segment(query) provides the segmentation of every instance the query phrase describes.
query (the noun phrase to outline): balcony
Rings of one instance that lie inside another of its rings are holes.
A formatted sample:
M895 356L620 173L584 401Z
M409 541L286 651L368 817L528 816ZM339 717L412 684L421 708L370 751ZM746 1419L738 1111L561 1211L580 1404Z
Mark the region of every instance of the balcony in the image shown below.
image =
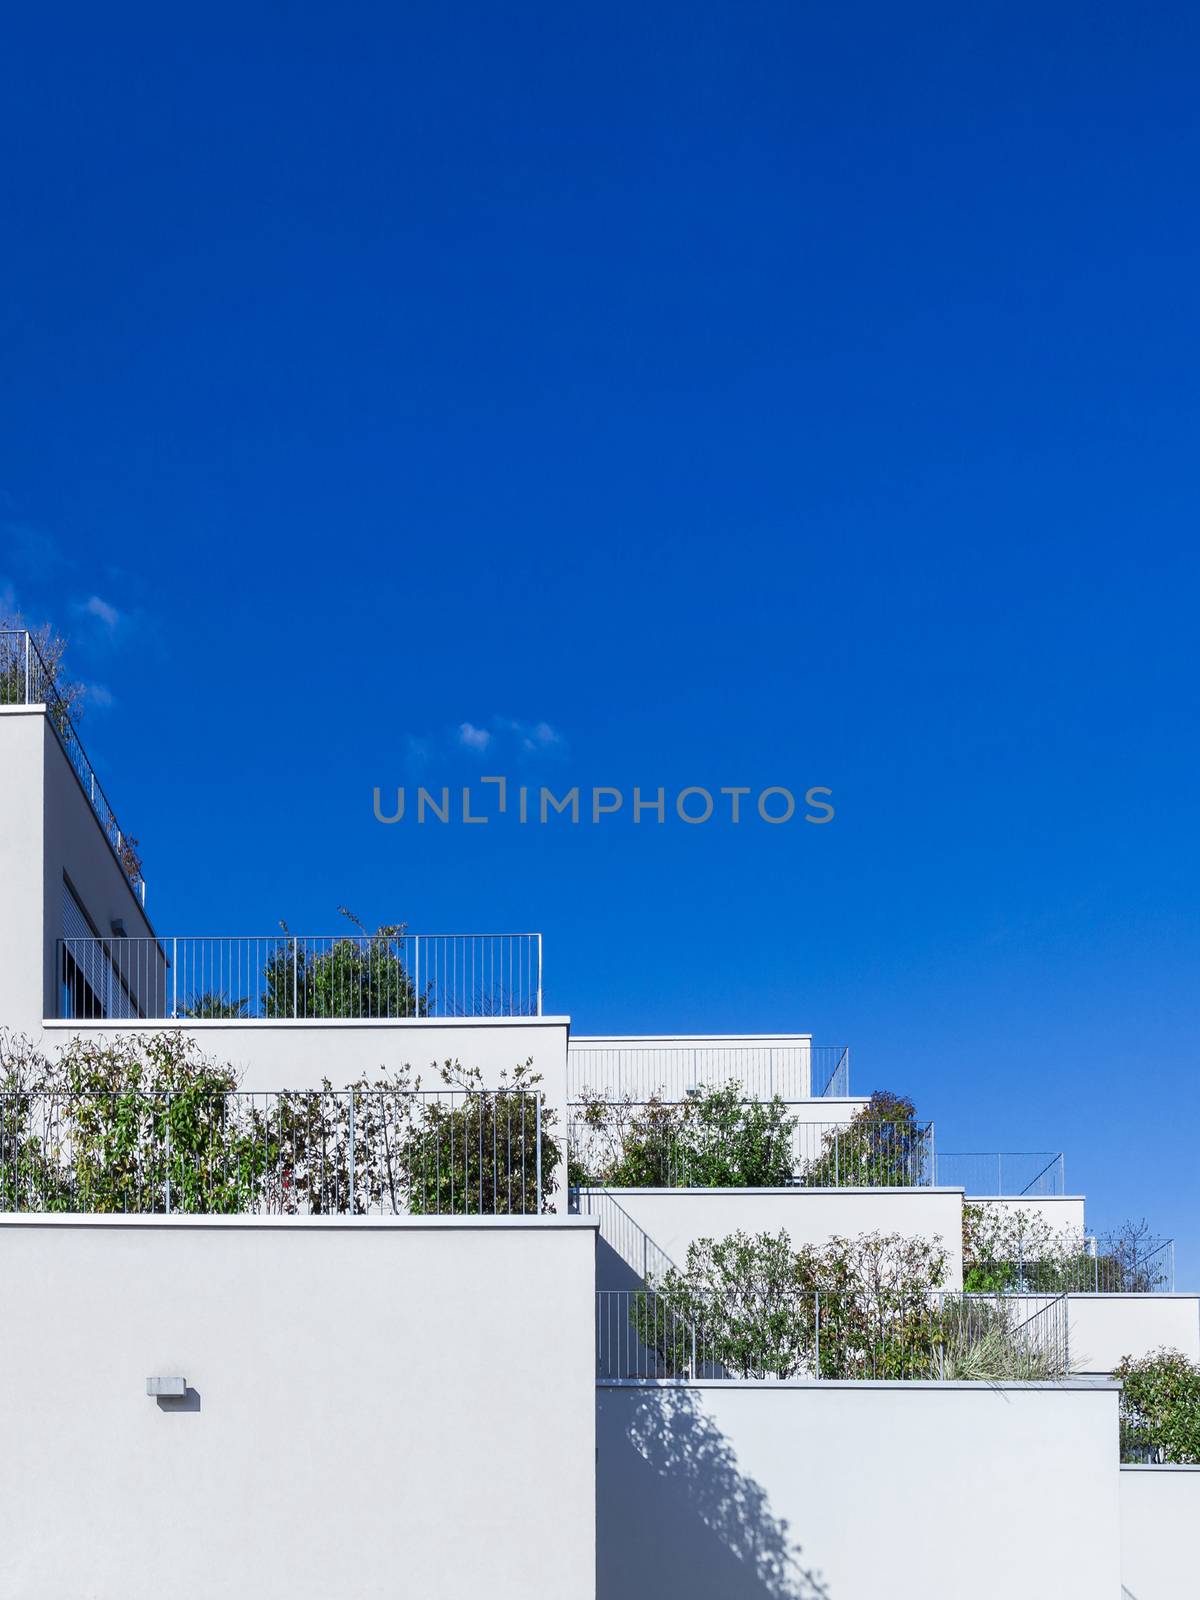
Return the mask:
M538 933L435 935L383 931L373 935L297 936L289 935L68 938L58 941L59 1017L77 1020L113 1019L278 1021L288 1019L394 1020L431 1018L536 1017L542 1016L542 939Z
M80 739L66 702L54 684L54 678L29 630L0 630L0 706L44 706L46 715L133 892L144 906L146 888L141 862L133 843L120 827Z
M548 1209L558 1148L546 1130L543 1096L537 1089L445 1090L354 1089L265 1093L208 1090L183 1083L176 1091L0 1092L0 1212L165 1215L538 1215Z
M1063 1152L937 1152L934 1180L938 1185L963 1188L969 1197L1042 1197L1066 1195Z

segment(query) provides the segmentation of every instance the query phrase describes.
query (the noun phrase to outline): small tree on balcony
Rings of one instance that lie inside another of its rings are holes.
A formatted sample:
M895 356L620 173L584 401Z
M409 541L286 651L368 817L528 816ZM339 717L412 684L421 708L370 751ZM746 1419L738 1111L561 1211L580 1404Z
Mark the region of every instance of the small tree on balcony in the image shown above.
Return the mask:
M26 691L26 668L24 640L12 637L28 631L33 646L40 656L44 676L57 692L61 704L54 709L56 717L64 716L78 720L83 710L84 686L68 675L64 662L69 641L47 624L32 628L19 611L0 609L0 704L23 704Z
M570 1167L572 1184L597 1183L612 1187L779 1187L791 1183L793 1175L792 1137L796 1122L778 1096L767 1102L745 1100L742 1085L733 1079L721 1087L705 1087L682 1102L668 1102L657 1096L640 1105L625 1097L615 1101L584 1088Z
M400 953L399 942L405 934L405 925L380 926L372 934L344 906L339 910L360 932L333 941L327 949L314 952L290 937L286 923L280 922L285 937L264 965L265 993L263 999L264 1015L272 1018L301 1017L306 1018L409 1017L427 1014L426 997L418 994Z
M910 1099L884 1091L874 1091L869 1102L844 1126L825 1132L819 1154L806 1168L802 1180L809 1187L894 1187L919 1185L927 1174L931 1160L928 1130L916 1121L915 1105Z

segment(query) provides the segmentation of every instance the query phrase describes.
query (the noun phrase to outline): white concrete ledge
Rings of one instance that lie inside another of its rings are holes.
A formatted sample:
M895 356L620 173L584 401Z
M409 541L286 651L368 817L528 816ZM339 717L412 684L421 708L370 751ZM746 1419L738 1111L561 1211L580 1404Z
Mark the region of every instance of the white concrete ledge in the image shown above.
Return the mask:
M975 1393L983 1391L1077 1391L1090 1393L1123 1388L1120 1383L1100 1379L1093 1381L1077 1378L1059 1381L1020 1382L905 1380L728 1379L649 1379L596 1380L597 1388L610 1388L726 1391L740 1389L768 1392L791 1390L876 1392L959 1391Z
M827 1197L849 1194L908 1195L964 1195L962 1186L856 1186L846 1185L826 1187L795 1185L776 1187L684 1187L628 1188L588 1185L582 1191L593 1194L664 1196L685 1196L695 1198L741 1196L797 1197L806 1195Z
M44 1030L83 1033L153 1032L170 1029L192 1032L254 1028L287 1029L334 1029L341 1030L365 1028L425 1029L483 1027L569 1027L570 1017L563 1015L523 1015L519 1016L410 1017L402 1018L260 1018L246 1017L214 1018L114 1018L84 1019L43 1018Z
M132 1229L294 1230L339 1231L444 1231L538 1229L599 1230L599 1219L585 1215L548 1213L540 1215L311 1215L75 1213L0 1213L0 1229L26 1228L95 1229L127 1228Z
M1120 1472L1139 1473L1162 1472L1173 1473L1200 1473L1200 1465L1184 1464L1158 1463L1127 1464L1123 1462L1120 1466Z

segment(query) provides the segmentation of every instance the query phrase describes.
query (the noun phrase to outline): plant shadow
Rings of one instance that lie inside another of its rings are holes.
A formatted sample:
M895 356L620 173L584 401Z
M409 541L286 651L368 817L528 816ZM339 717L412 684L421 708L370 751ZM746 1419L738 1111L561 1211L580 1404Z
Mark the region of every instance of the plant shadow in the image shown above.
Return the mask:
M773 1513L765 1488L740 1470L734 1447L703 1409L697 1392L685 1387L645 1387L631 1415L628 1388L598 1391L600 1462L597 1527L597 1600L624 1600L639 1593L688 1595L688 1600L834 1600L822 1578L801 1564L801 1547L791 1539L789 1522Z

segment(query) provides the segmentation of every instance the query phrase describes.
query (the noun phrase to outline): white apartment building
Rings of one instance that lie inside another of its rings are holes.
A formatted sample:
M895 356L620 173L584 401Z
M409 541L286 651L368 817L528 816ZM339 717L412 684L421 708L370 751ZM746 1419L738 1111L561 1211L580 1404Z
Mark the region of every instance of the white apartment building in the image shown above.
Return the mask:
M1067 1192L1062 1155L941 1152L933 1123L863 1124L872 1102L852 1092L850 1050L790 1035L577 1037L567 1015L545 1013L539 934L202 935L157 929L142 871L27 634L0 638L0 1027L52 1062L77 1043L183 1038L237 1075L198 1143L172 1111L120 1103L134 1142L111 1140L85 1169L76 1107L8 1082L0 1093L0 1529L0 1600L204 1600L219 1595L607 1600L1042 1600L1180 1600L1197 1589L1190 1532L1200 1518L1200 1468L1121 1465L1115 1366L1167 1345L1200 1362L1200 1296L1177 1289L1170 1242L1153 1242L1132 1262L1094 1241L1085 1197ZM847 1304L821 1288L788 1377L736 1358L662 1291L698 1241L783 1232L797 1249L879 1233L931 1244L946 1264L927 1298L930 1328L991 1318L1040 1376L970 1381L948 1369L936 1338L898 1364L883 1321L846 1356ZM650 1181L615 1184L595 1142L732 1083L747 1103L783 1102L786 1180L768 1185L704 1182L670 1157ZM1074 1241L1075 1277L1046 1285L1033 1258L1007 1263L1004 1290L973 1291L964 1263L964 1207L982 1204ZM409 1067L421 1088L368 1087ZM434 1067L449 1060L473 1075L446 1085Z

